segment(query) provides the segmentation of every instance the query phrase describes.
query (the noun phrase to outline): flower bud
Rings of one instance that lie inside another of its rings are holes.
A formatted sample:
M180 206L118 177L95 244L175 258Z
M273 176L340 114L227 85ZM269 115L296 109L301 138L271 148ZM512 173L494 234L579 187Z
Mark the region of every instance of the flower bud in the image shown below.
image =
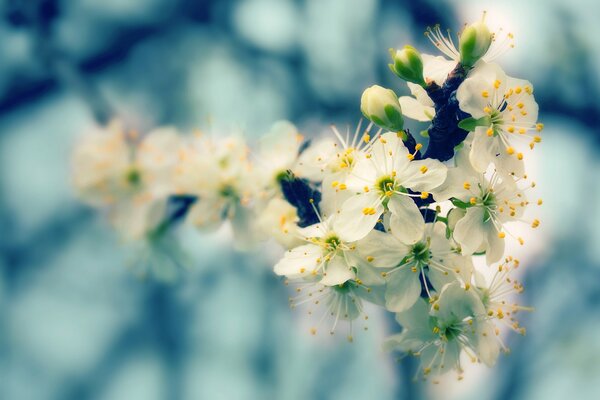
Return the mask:
M425 86L425 82L423 76L423 62L420 54L413 46L406 45L402 50L396 50L390 49L390 53L393 63L389 65L390 69L399 77L409 82Z
M466 67L472 67L480 59L484 56L490 47L492 42L492 35L484 21L476 22L466 27L462 33L459 40L459 48L461 60L461 64Z
M379 126L388 130L397 132L403 129L403 122L402 111L396 94L392 90L384 88L378 85L374 85L366 89L363 93L361 99L361 111L367 118Z

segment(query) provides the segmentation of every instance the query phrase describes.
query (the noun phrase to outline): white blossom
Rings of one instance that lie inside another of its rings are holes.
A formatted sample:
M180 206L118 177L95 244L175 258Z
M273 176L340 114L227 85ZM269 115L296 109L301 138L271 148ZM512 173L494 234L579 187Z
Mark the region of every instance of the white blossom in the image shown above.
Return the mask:
M538 107L533 95L533 87L528 81L508 77L497 64L490 63L480 63L458 89L457 96L461 110L470 114L477 122L477 126L474 131L470 156L472 164L478 171L484 172L492 162L499 171L519 176L524 174L523 160L524 156L519 150L516 142L520 140L528 142L531 148L542 140L538 134L543 128L542 124L537 123Z
M487 320L484 307L477 295L471 290L466 290L456 283L445 285L438 298L431 307L427 301L421 299L409 310L396 314L396 319L403 328L403 332L387 339L385 347L390 350L397 350L409 353L419 357L423 376L443 374L453 369L462 375L461 353L466 353L473 362L480 361L489 366L494 365L499 353L500 345L494 331L494 326Z
M236 246L245 247L255 242L256 238L254 234L255 226L253 211L250 207L251 202L261 188L248 160L248 150L244 141L240 137L214 138L201 135L193 138L179 153L179 162L176 172L175 180L176 184L176 193L197 196L197 200L187 213L187 221L202 229L213 230L219 227L225 219L230 221L236 238Z
M89 204L106 209L112 224L128 239L140 238L157 226L164 217L168 195L173 191L173 171L175 167L180 142L177 132L172 128L159 128L145 135L140 141L137 134L126 134L120 122L115 121L105 128L97 128L92 132L85 135L75 149L73 157L73 175L74 185L80 197Z
M391 311L400 312L412 307L420 296L423 288L428 297L432 299L434 288L441 289L445 284L458 280L464 283L470 282L473 266L469 257L465 257L460 255L452 242L446 238L446 226L440 222L427 224L422 239L411 245L405 245L394 236L375 230L357 244L362 258L376 267L386 269L381 273L387 282L385 294L386 308Z
M461 246L462 253L467 255L485 251L488 265L501 259L504 253L505 224L516 221L529 222L535 229L539 224L538 220L527 221L523 217L524 210L529 203L523 189L509 176L499 174L495 171L481 173L472 168L467 155L469 151L468 145L455 155L457 166L448 170L448 176L446 182L438 189L438 198L442 200L452 197L459 206L465 210L464 214L455 224L453 231L453 237ZM517 239L521 244L525 241L519 236Z
M345 182L345 186L351 195L342 205L339 217L336 221L336 229L356 241L366 236L377 223L384 212L389 212L391 233L407 244L415 243L423 234L425 223L417 206L412 197L427 197L429 192L442 184L446 177L446 167L438 161L430 159L412 160L415 156L408 152L399 134L388 132L379 138L365 158L359 159ZM422 194L410 194L409 189Z

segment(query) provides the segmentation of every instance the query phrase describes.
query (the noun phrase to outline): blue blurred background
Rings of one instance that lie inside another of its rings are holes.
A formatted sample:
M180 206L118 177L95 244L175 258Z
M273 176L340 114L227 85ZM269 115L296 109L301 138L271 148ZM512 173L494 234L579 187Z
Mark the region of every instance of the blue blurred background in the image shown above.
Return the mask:
M270 0L0 0L0 399L340 399L345 398L412 399L436 397L459 399L553 399L600 398L600 209L598 205L600 184L600 24L600 3L593 0L500 1ZM523 249L511 249L522 258L522 277L526 290L520 301L537 309L522 321L528 329L527 337L507 336L513 354L501 357L496 369L470 368L464 382L435 385L410 383L415 362L398 362L380 350L381 339L395 329L387 318L374 312L368 331L357 335L354 343L310 336L301 312L287 309L287 288L268 270L277 256L276 248L248 254L234 251L225 231L212 236L183 229L179 237L193 259L193 267L172 284L137 279L128 268L132 249L122 245L98 215L75 200L70 187L69 157L74 141L92 124L119 116L142 130L165 124L187 129L242 130L249 138L266 132L271 122L284 118L295 122L307 136L320 134L331 123L354 126L359 120L359 99L363 88L376 83L406 94L406 88L387 69L387 49L410 43L425 52L436 53L423 34L425 27L436 23L455 29L478 18L486 8L490 25L501 26L515 33L517 46L499 61L510 74L532 81L545 127L543 143L527 164L544 200L541 228Z

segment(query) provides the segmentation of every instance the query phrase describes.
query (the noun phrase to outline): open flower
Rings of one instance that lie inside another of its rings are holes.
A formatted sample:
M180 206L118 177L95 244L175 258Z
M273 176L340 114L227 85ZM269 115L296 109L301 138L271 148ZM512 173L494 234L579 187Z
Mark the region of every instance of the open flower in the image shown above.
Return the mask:
M236 245L245 247L255 242L253 212L249 207L251 201L260 189L247 158L248 150L242 138L232 137L224 139L214 139L204 136L193 137L191 142L179 152L179 162L175 178L177 194L193 195L199 197L187 214L187 221L200 228L211 230L218 228L225 219L231 222L236 239Z
M349 280L341 284L332 286L324 285L312 279L308 278L300 281L287 281L286 284L293 284L297 294L289 299L290 307L294 309L300 306L308 307L307 313L311 319L317 321L310 329L311 335L317 335L323 323L329 319L331 324L327 331L333 336L341 321L346 321L348 326L347 338L351 343L354 339L354 326L358 323L364 323L363 329L367 330L368 315L365 310L364 301L380 305L383 303L383 292L378 288L368 287L358 280Z
M115 121L106 128L98 128L90 134L84 136L76 148L73 157L73 174L74 185L80 197L86 202L97 207L103 207L107 209L112 224L128 239L139 239L159 224L164 216L168 195L173 193L172 176L177 160L177 154L180 144L180 140L176 131L171 128L159 128L147 134L140 140L136 134L126 134L119 122Z
M318 141L302 152L294 169L294 174L312 181L324 181L324 188L331 187L332 182L344 183L347 177L357 163L369 150L381 133L381 129L373 130L373 123L369 123L363 131L361 120L352 134L348 128L344 136L335 126L330 127L336 138L326 138Z
M430 191L441 185L446 177L446 167L437 160L428 159L413 161L414 155L409 153L398 134L389 132L380 137L366 157L358 162L346 181L347 190L352 194L343 204L336 222L336 230L343 232L352 240L358 240L366 236L377 223L384 212L390 212L390 232L406 244L414 243L422 237L425 225L423 218L412 197L428 197ZM410 194L408 189L422 194Z
M420 296L423 288L429 298L433 298L432 293L436 290L440 290L445 284L459 280L466 283L470 282L473 266L469 257L465 257L458 254L451 241L446 238L446 226L440 222L427 224L422 238L412 245L405 245L393 236L379 231L373 231L365 238L358 243L358 248L362 258L376 267L386 269L382 273L387 282L385 294L386 308L391 311L398 312L403 311L413 306Z
M525 207L529 205L524 192L514 180L509 176L499 174L495 171L488 173L481 173L473 169L470 164L468 154L470 150L468 144L456 154L456 160L457 166L448 170L448 178L438 190L438 200L453 198L453 203L463 210L462 215L455 224L453 234L454 240L461 245L461 252L467 255L485 251L488 264L494 263L501 259L505 246L504 239L506 235L504 225L509 222L518 221L531 223L534 228L539 225L539 220L527 221L522 217ZM518 241L523 244L523 239L519 237Z
M457 90L457 97L461 110L471 115L473 119L474 133L470 156L472 164L478 171L484 172L492 162L500 172L523 176L523 154L518 151L517 141L522 140L528 141L531 149L542 140L538 134L543 128L542 124L537 123L538 113L538 106L534 98L532 85L527 81L510 77L505 74L498 65L490 63L483 63L478 65Z
M419 300L411 309L396 314L397 321L403 328L402 332L387 339L385 345L387 349L400 351L419 356L422 374L425 378L430 375L441 375L453 369L457 370L460 376L462 372L460 355L464 351L474 361L481 361L489 366L494 364L499 353L500 345L495 335L493 325L486 319L484 307L480 300L472 290L466 290L457 283L452 283L445 286L431 308L426 300Z
M294 248L286 252L283 258L275 265L274 270L276 274L285 276L291 279L315 276L321 277L320 283L327 286L339 285L349 280L354 279L357 262L355 258L355 247L342 231L334 230L334 215L325 220L309 227L299 229L299 234L309 243Z
M523 285L514 277L513 271L519 267L519 260L508 255L496 268L496 272L488 283L481 273L475 274L475 285L474 289L479 296L485 308L488 317L493 320L496 324L505 326L519 334L524 335L526 331L524 327L521 326L516 318L516 314L521 311L532 311L532 308L519 305L512 300L513 295L522 293L524 289ZM508 350L505 345L501 343L506 352Z

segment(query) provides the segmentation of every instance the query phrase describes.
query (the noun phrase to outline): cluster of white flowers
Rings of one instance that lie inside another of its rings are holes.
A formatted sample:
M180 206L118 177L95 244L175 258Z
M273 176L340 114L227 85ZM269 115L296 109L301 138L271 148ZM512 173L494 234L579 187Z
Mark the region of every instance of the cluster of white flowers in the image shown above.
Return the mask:
M75 185L84 200L108 210L112 222L128 237L137 239L160 236L174 222L183 218L198 228L213 229L226 221L231 222L238 246L245 247L262 238L272 237L287 249L273 270L296 287L296 296L290 299L292 307L307 304L311 316L317 306L323 306L311 331L315 335L324 323L332 335L341 320L350 321L348 339L353 341L352 322L367 320L365 301L395 314L402 332L387 339L384 347L421 357L420 376L439 375L454 369L461 378L463 358L493 366L501 350L508 350L499 335L502 325L524 334L514 315L525 308L511 302L511 295L524 289L510 274L520 262L505 253L505 240L525 241L511 233L511 222L525 223L536 229L540 220L527 218L526 207L543 202L528 200L527 191L536 185L525 175L524 154L541 141L537 107L530 82L507 76L492 60L512 45L512 35L491 34L483 19L463 29L456 49L450 36L444 36L438 27L428 30L428 36L444 56L422 55L410 45L392 53L391 71L407 82L412 97L397 97L393 91L376 85L364 90L360 108L370 124L342 134L334 126L332 137L307 142L289 122L277 122L252 153L240 136L182 135L170 128L162 128L142 137L125 133L117 123L84 138L74 155ZM429 123L418 142L404 126L404 117ZM489 282L475 266L477 257L485 258L486 268L497 272Z

